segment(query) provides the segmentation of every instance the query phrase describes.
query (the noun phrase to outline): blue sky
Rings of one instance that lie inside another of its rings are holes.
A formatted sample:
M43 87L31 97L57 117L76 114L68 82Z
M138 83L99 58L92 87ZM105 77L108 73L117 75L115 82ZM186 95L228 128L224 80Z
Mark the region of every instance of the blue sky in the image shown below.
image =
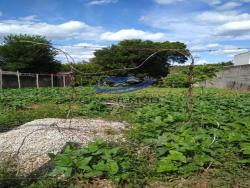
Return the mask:
M234 0L230 1L220 0L0 0L0 40L6 35L13 33L17 34L22 33L43 35L52 41L54 45L68 52L74 57L76 61L87 60L93 56L93 50L121 41L119 40L138 38L145 40L162 41L180 41L186 43L190 49L194 50L215 49L219 51L208 53L193 53L196 58L196 63L213 63L225 60L231 60L235 54L246 51L247 49L238 50L234 48L250 48L250 0ZM90 50L81 46L93 46ZM59 55L58 58L63 60L63 55Z

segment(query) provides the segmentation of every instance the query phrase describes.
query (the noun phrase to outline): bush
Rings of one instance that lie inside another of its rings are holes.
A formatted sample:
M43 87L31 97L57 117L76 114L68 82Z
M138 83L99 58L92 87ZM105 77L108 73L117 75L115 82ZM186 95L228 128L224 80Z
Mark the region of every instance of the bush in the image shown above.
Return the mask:
M167 77L163 78L160 85L164 87L169 87L176 88L180 87L181 88L185 88L189 86L188 78L189 74L189 66L175 66L170 69L170 73ZM230 65L231 63L229 62L227 63L214 64L202 65L198 65L194 67L193 71L194 75L193 79L194 83L200 82L211 78L215 76L218 71L222 70L225 65Z

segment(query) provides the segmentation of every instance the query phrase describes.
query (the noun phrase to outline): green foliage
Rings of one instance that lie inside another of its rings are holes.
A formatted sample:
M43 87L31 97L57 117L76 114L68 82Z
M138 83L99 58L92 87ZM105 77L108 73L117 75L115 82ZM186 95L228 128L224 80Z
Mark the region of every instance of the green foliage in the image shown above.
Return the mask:
M97 72L101 72L102 71L102 67L99 65L93 62L81 62L83 63L78 63L73 66L78 70L82 72L81 73L77 72L76 75L76 84L79 86L88 86L95 85L102 80L103 77L101 76L92 76L94 75L88 76L84 76L83 78L82 74L87 73L91 73L93 74ZM70 71L70 67L69 64L63 64L61 67L61 71L64 72Z
M71 145L66 145L65 149L64 149L63 153L55 155L53 154L49 154L50 158L54 161L55 167L54 171L50 175L54 176L63 175L67 178L76 175L81 175L86 178L96 177L106 175L104 176L109 177L118 173L119 169L118 165L114 158L117 154L119 148L103 148L104 142L99 140L94 143L90 144L86 147L78 150L75 146Z
M147 169L147 173L139 175L138 172L144 168L141 164L145 163L148 157L142 154L134 153L132 147L122 143L121 145L109 143L100 140L96 140L95 142L89 144L83 148L79 148L72 144L68 144L65 148L62 153L56 154L57 155L50 153L49 155L53 162L55 166L54 170L50 174L50 176L62 176L66 178L77 179L81 179L92 180L96 178L100 178L111 179L117 184L121 185L125 183L143 183L143 180L138 179L137 181L135 178L136 176L143 177L147 174L149 174L151 170Z
M187 88L189 86L188 79L188 75L187 73L183 73L179 72L180 73L174 73L170 72L170 73L167 77L163 79L163 86L175 88Z
M104 103L105 103L105 99L99 97L93 98L95 97L92 97L88 99L86 97L86 99L82 101L81 100L82 104L79 110L79 114L83 115L84 116L89 116L89 117L100 113L101 112L106 113L104 112L110 111Z
M138 110L134 120L136 125L130 133L130 138L135 141L153 146L156 150L158 163L157 172L174 176L188 177L197 172L201 172L208 168L216 169L224 172L225 168L229 172L235 175L239 175L239 171L244 171L245 167L249 165L249 146L250 124L249 118L250 112L249 103L245 100L248 95L227 95L227 97L213 93L207 93L205 94L196 96L194 107L194 118L192 123L196 129L192 130L191 125L188 121L187 115L182 111L185 106L185 101L180 97L173 97L169 96L168 99L162 99L160 103L146 106Z
M110 48L106 48L99 50L95 51L95 57L92 61L95 63L100 65L104 70L108 70L126 67L135 67L139 65L154 52L161 49L179 49L186 50L186 45L182 43L176 42L157 42L137 40L125 40L120 42L116 45L112 45ZM133 70L128 73L133 74L139 76L147 75L156 78L160 78L168 74L168 68L169 64L165 63L170 59L170 57L175 59L180 63L184 63L186 60L186 58L179 54L175 52L172 51L162 52L150 58L148 62L139 69ZM125 75L129 72L120 71L117 75Z
M0 56L2 56L4 60L2 65L4 70L26 72L47 73L51 73L59 71L60 65L55 59L57 52L50 46L52 46L50 42L45 38L40 36L18 35L9 35L4 38L4 43L0 48ZM37 43L43 43L41 44L35 44L24 42L25 41L29 41Z
M165 133L157 139L157 150L159 157L160 162L158 168L158 172L174 172L185 177L190 175L195 172L199 170L204 170L204 168L208 166L210 162L215 162L211 155L213 151L209 146L212 142L212 138L203 130L196 131L198 136L192 136L193 133L191 129L187 129L187 130L180 132L176 135L169 133Z
M188 82L189 66L175 66L170 68L170 73L167 77L163 78L162 83L161 85L166 87L179 88L184 88L188 87L189 83ZM224 66L232 65L231 64L231 62L226 62L228 63L211 64L203 65L198 65L194 66L193 73L194 71L194 83L195 83L209 79L215 76L215 75L218 71L222 70Z
M74 107L72 116L99 117L130 122L134 126L126 134L126 141L122 143L110 143L99 141L90 144L83 148L79 148L73 145L68 145L63 152L56 155L50 155L55 166L53 174L60 177L60 181L53 178L46 183L50 186L66 187L81 181L91 181L105 178L116 182L119 187L125 186L138 187L148 184L153 180L164 181L171 181L182 178L191 178L201 174L208 169L210 179L219 181L216 185L221 185L221 182L229 182L231 186L235 185L236 180L249 179L249 166L250 160L249 147L250 125L250 93L241 93L234 91L214 89L194 89L194 100L193 121L189 121L186 105L187 100L185 89L149 88L145 90L120 95L110 94L96 94L93 88L77 88L75 101L71 101L71 89L51 88L49 89L39 89L5 90L0 93L0 125L8 126L17 125L36 118L47 117L64 117L69 102L73 102ZM160 100L150 103L145 103L128 107L120 106L112 107L105 105L105 102L116 102L118 98L123 98L121 105L129 105L137 97L143 98L156 97ZM32 183L32 186L43 185L47 182L42 180ZM45 104L37 108L31 106ZM193 125L196 129L192 129Z

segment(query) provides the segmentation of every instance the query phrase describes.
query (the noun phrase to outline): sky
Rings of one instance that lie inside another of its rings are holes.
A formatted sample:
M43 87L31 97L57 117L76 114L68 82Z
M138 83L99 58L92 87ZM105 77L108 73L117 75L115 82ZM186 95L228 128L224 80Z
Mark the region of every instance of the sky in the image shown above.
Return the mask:
M197 64L214 63L231 60L235 54L244 52L250 49L250 0L142 0L0 0L0 43L4 36L10 34L22 34L41 35L46 37L57 47L67 52L74 58L76 62L92 58L95 50L115 44L124 39L137 39L157 41L161 42L166 41L177 41L184 42L192 50ZM59 54L57 58L65 62L63 54ZM212 52L196 52L207 49L216 50ZM92 48L83 48L88 45Z

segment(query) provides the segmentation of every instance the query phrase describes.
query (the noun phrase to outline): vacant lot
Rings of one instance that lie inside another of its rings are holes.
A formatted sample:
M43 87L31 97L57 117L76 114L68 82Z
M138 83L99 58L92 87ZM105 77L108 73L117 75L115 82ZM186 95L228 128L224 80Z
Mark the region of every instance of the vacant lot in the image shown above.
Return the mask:
M5 132L31 120L45 118L69 118L73 117L90 118L102 118L108 120L125 121L131 124L132 128L125 133L126 139L125 143L109 143L98 141L90 145L83 150L71 145L61 154L50 156L55 167L52 173L40 176L41 180L28 179L11 182L6 179L16 177L15 173L4 170L0 171L0 177L5 186L8 182L16 185L37 186L54 186L85 185L101 179L108 179L120 186L143 186L150 185L154 187L163 183L163 187L174 184L193 187L200 185L213 185L217 187L223 185L249 187L249 181L250 145L249 141L250 131L250 93L240 93L235 91L212 89L195 89L193 95L193 113L191 121L187 109L187 91L183 89L153 88L125 94L97 94L94 88L77 88L74 92L71 88L2 90L0 94L0 131ZM43 182L43 178L63 175L68 179L53 179ZM67 163L61 159L73 161L75 163Z

